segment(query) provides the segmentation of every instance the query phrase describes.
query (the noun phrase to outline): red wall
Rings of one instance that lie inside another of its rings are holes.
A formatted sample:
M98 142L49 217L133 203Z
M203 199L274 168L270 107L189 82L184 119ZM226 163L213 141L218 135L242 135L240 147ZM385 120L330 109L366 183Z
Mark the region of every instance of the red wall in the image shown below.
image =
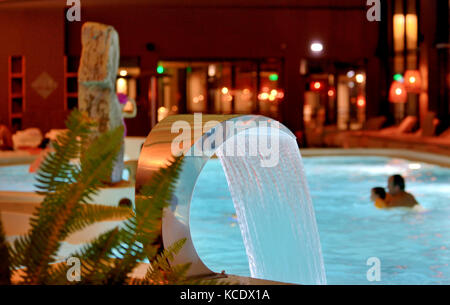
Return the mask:
M64 40L63 11L59 9L44 8L24 9L5 9L0 6L0 85L0 120L4 123L9 122L8 113L8 55L24 55L26 59L26 74L25 79L26 93L25 97L26 109L23 119L23 127L39 127L44 133L52 128L63 128L65 117L63 99L63 68ZM45 70L58 84L56 90L46 99L42 98L31 86L32 82Z
M168 2L154 1L149 5L137 0L127 1L86 1L82 2L82 22L68 23L66 37L69 55L80 55L80 28L84 21L95 21L113 25L119 33L122 56L140 56L141 70L154 71L159 59L250 58L282 57L285 61L286 98L282 105L283 122L293 130L301 129L302 106L305 80L298 74L300 58L309 57L309 45L312 39L321 39L325 46L324 59L350 62L373 58L378 38L378 24L367 22L365 2L353 0L339 1L302 1L303 6L298 6L299 1L284 1L285 4L273 6L262 5L254 6L252 1L220 1L222 7L218 8L205 3L195 6L181 5L176 6L162 5ZM65 115L63 111L63 74L62 57L64 50L64 17L62 8L43 9L11 13L0 12L1 43L7 47L1 49L0 81L6 85L7 55L14 53L25 54L27 58L27 101L30 106L27 110L25 126L35 125L45 130L61 125ZM138 118L128 121L130 135L146 135L148 131L148 101L145 93L148 79L144 78L140 81L142 91ZM45 70L60 84L57 90L45 101L30 89L30 82ZM7 87L0 87L1 112L2 118L6 112ZM157 46L154 52L147 51L145 46L150 41Z

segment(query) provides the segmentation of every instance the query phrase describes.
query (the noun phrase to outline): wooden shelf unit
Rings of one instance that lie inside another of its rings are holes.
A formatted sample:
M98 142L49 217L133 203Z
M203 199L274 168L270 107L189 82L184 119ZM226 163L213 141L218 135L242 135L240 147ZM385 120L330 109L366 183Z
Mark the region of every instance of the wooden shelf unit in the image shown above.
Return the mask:
M18 130L22 129L22 121L23 115L26 109L25 95L25 85L26 67L25 56L17 55L13 56L9 56L8 61L8 103L9 121L10 127L14 132Z
M64 56L64 110L69 111L78 107L78 72L79 58L76 57Z

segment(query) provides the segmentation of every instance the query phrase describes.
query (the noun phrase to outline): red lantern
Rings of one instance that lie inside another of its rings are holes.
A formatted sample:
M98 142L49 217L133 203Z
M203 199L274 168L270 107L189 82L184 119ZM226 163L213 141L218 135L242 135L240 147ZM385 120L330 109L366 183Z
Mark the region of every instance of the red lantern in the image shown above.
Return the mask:
M420 93L422 88L422 84L420 72L417 70L407 70L404 77L405 81L405 87L407 92L414 93Z
M311 82L310 86L310 90L315 91L319 91L323 90L325 86L324 85L322 82L318 81L314 81L312 82Z
M360 108L362 108L366 106L366 100L364 96L358 96L357 101L357 106Z
M389 101L393 103L406 103L407 99L407 94L405 86L402 82L394 81L391 86L389 93Z

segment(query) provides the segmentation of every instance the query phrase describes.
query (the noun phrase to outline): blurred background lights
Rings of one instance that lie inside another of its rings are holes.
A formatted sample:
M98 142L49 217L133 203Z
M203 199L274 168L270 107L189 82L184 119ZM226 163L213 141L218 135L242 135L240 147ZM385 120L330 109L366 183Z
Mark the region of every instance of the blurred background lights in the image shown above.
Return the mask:
M347 72L347 77L349 78L353 78L355 75L355 71L351 70Z
M363 83L365 78L363 74L360 73L356 75L356 82L360 84Z
M312 52L318 53L322 52L324 48L322 43L320 42L313 42L310 47Z
M163 74L164 72L164 67L160 65L158 65L157 70L158 75L159 74Z
M274 73L269 75L269 80L272 81L278 81L279 77L278 74Z

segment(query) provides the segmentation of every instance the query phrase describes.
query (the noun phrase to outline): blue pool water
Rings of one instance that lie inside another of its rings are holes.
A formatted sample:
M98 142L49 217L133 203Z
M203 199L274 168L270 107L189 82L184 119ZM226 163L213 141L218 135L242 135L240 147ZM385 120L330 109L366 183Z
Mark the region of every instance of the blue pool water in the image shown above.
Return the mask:
M367 259L374 257L379 258L381 263L381 284L450 284L450 169L398 159L375 157L316 157L303 159L305 171L313 201L317 219L328 284L371 284L365 275L370 267L366 265ZM209 161L200 176L193 197L190 220L193 240L200 256L211 269L218 272L224 270L228 273L247 276L250 274L245 250L238 224L234 217L235 211L221 165L217 158ZM407 187L417 198L427 211L421 213L404 210L394 210L384 211L375 209L369 200L370 189L375 186L386 186L387 176L397 173L403 174L407 179ZM34 191L34 176L28 173L28 165L0 166L0 190L13 191Z
M305 171L316 213L328 284L450 284L450 170L436 166L403 160L378 157L315 157L303 159ZM235 211L223 170L219 161L213 158L207 164L199 177L192 201L190 222L194 244L200 256L211 270L219 272L224 270L228 273L246 276L250 275L246 253L237 221L234 216ZM402 209L392 210L377 210L370 201L370 188L377 186L386 186L387 176L399 173L407 178L407 190L413 193L427 211L417 212ZM367 272L373 265L367 266L367 260L373 257L379 258L381 265L381 282L368 282Z

